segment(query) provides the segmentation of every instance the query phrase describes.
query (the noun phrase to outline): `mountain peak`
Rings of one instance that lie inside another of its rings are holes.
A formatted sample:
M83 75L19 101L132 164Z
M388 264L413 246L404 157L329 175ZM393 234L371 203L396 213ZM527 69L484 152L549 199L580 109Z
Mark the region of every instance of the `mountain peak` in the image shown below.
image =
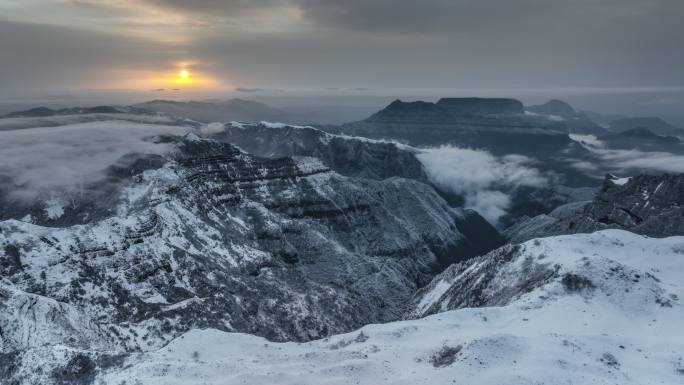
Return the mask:
M552 99L547 102L541 105L535 105L527 107L527 110L537 113L548 115L555 115L563 117L571 117L576 115L576 112L573 107L569 104L561 100L556 99Z

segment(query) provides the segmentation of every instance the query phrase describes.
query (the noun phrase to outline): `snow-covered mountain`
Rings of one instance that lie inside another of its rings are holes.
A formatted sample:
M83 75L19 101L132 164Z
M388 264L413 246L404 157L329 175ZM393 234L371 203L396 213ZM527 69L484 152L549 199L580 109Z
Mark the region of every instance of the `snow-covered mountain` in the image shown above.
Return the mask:
M368 326L354 332L305 343L274 343L252 335L226 333L211 329L190 331L164 347L122 358L111 368L98 372L88 371L94 380L106 383L183 384L192 383L215 384L434 384L463 383L496 384L677 384L684 380L684 337L681 330L684 263L684 237L654 239L618 230L608 230L590 234L552 237L498 250L489 255L455 265L439 276L416 296L410 316L426 318ZM54 354L78 356L75 351L60 351Z
M172 146L162 166L146 168L123 182L119 197L108 202L114 214L93 217L71 226L45 227L14 219L0 222L0 268L2 272L2 351L11 370L4 372L5 379L25 383L58 382L75 364L70 360L104 360L160 347L189 330L209 328L249 333L275 340L305 341L352 330L366 324L398 320L413 293L451 263L484 253L502 243L497 231L474 211L451 208L430 186L415 180L393 177L378 179L343 176L312 157L261 158L250 155L229 144L202 138L193 133L184 136L160 135L154 140ZM55 358L55 346L84 351L82 355ZM97 361L94 365L101 369L108 364ZM78 214L61 211L54 216Z
M680 329L684 240L681 229L682 175L609 178L594 201L586 201L594 189L564 187L552 165L540 172L541 161L517 154L497 156L486 151L452 147L424 148L279 123L200 123L180 117L120 108L87 110L39 111L0 121L0 384L126 384L208 383L359 384L472 383L675 383L684 377ZM548 118L524 115L518 101L455 100L439 102L440 114L509 123L518 120L542 122ZM515 242L536 238L521 245L506 245L497 230L467 204L487 214L500 210L505 220L519 223L505 232ZM519 221L527 213L548 212L549 207L577 200L546 215ZM408 106L413 109L435 109L423 104ZM650 239L621 229L659 237Z

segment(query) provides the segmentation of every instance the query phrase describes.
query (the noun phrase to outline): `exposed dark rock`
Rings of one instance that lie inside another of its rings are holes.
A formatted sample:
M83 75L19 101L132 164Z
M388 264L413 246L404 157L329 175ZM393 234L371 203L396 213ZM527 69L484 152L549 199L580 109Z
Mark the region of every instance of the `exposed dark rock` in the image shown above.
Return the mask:
M458 345L454 347L446 346L442 347L440 350L430 357L430 362L434 367L439 368L451 365L456 361L458 355L462 349L462 345Z
M619 362L618 361L615 357L615 356L610 353L604 353L599 360L607 366L614 368L619 368L620 366Z
M85 354L77 353L72 357L64 367L57 368L53 370L52 375L56 385L88 385L93 382L96 372L96 366L90 357Z
M565 289L569 292L581 292L585 290L594 288L595 286L591 280L585 277L575 274L570 273L566 273L563 277L561 281Z
M611 176L607 176L599 193L592 201L560 207L549 215L541 215L521 222L505 230L505 235L510 241L518 243L529 239L554 235L592 232L608 228L623 229L653 237L665 237L675 235L684 235L684 174L664 174L662 175L641 175L621 180Z

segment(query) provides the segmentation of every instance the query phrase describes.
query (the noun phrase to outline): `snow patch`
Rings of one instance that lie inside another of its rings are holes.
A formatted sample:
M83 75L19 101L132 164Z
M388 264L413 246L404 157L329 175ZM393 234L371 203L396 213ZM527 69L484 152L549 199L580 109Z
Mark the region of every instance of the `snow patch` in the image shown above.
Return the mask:
M47 217L52 220L60 218L64 213L64 207L67 205L61 201L63 200L53 196L45 202L46 205L44 209Z

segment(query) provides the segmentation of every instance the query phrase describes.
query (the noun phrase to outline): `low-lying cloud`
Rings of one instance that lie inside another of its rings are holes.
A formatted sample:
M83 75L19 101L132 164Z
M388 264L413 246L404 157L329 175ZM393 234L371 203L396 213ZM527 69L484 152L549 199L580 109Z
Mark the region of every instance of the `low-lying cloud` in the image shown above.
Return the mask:
M148 138L162 134L181 134L188 131L188 127L136 123L124 121L99 121L95 122L74 124L55 127L46 127L4 131L0 131L0 189L8 191L13 198L33 199L51 193L67 191L77 191L85 184L97 181L108 167L114 164L123 156L130 153L151 154L163 154L171 148L169 144L155 143Z
M638 171L636 172L649 171L680 173L684 173L684 155L661 151L643 151L636 149L627 150L623 149L612 149L606 148L604 142L592 135L571 135L572 139L578 142L598 157L600 161L604 163L604 167L614 170L621 171ZM598 169L598 167L588 162L584 161L573 164L577 169L588 171L592 171ZM684 144L681 151L684 152Z
M609 161L612 166L619 169L640 170L649 170L663 172L684 173L684 155L679 155L667 152L645 152L637 150L597 150L597 152L604 160Z
M497 157L486 151L444 146L437 148L425 150L417 155L418 159L423 163L430 179L441 188L460 195L465 198L465 207L473 209L477 211L493 224L497 224L500 217L505 214L512 202L508 192L519 186L544 187L548 182L547 178L542 175L540 171L531 166L533 160L524 156L511 154L501 157Z

